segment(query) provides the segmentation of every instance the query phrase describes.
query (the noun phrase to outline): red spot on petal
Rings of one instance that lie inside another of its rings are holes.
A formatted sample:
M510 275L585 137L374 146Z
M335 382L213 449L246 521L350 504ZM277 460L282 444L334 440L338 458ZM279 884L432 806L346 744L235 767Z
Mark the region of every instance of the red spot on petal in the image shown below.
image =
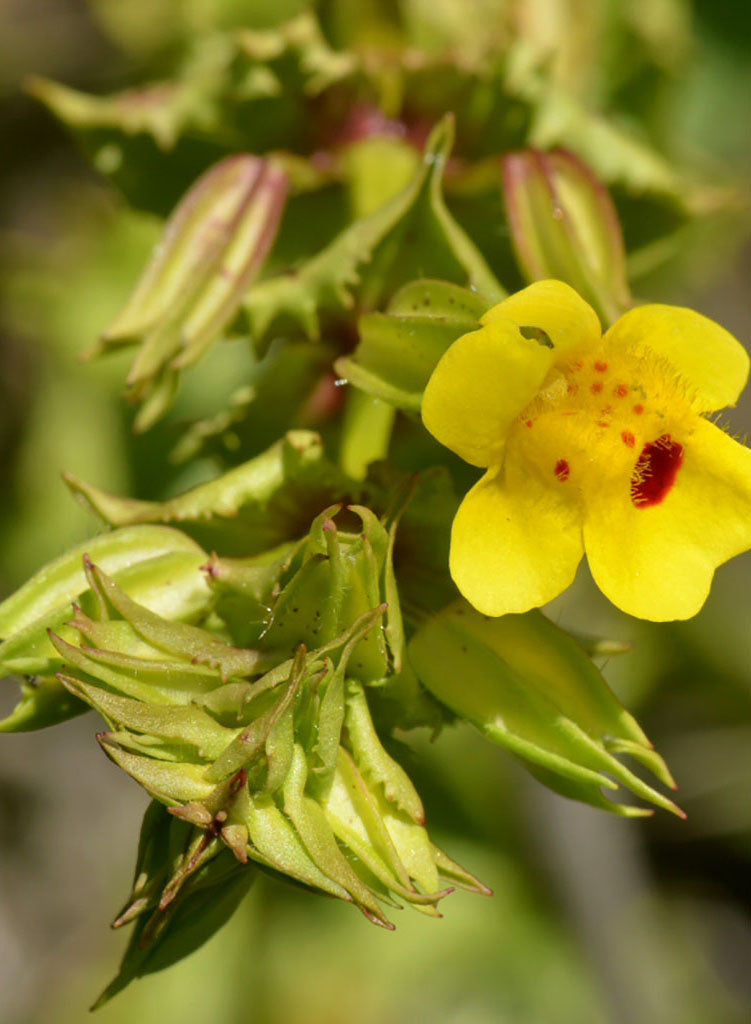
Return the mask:
M633 406L633 412L638 415L641 415L644 411L644 405L640 403Z
M584 365L584 361L580 359L576 361L573 365L573 369L580 370Z
M579 386L573 382L569 382L567 386L567 391L569 394L573 394L577 392Z
M617 397L622 398L628 396L629 390L627 386L623 384L619 384L614 390L614 393Z
M533 422L535 422L531 419L527 419L524 424L529 428L533 427Z
M644 508L661 503L675 484L676 478L683 461L683 446L672 439L668 433L644 446L638 459L631 478L631 500L637 508Z
M570 467L568 461L564 459L560 459L556 464L554 472L559 481L564 482L570 477Z
M635 437L633 433L629 431L623 431L621 435L623 443L627 446L633 448L635 445Z
M591 389L593 393L600 393L603 389L603 383L600 381L596 381L591 385Z
M610 423L606 421L602 420L598 420L597 422L596 420L596 425L602 428L608 428L610 425Z
M594 363L594 367L597 372L603 373L607 371L608 367L607 362L601 361L597 361Z

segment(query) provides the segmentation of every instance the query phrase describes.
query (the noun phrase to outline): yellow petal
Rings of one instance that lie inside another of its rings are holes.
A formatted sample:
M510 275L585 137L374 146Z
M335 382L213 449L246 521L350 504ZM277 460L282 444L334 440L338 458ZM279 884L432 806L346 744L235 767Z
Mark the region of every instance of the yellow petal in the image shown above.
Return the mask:
M515 419L537 393L552 363L552 351L533 339L524 338L510 321L500 319L485 327L460 337L446 351L433 372L423 396L422 415L425 426L439 441L473 465L486 467L502 462L506 434Z
M524 466L511 464L502 470L491 470L466 494L453 523L450 557L451 575L465 598L482 613L493 616L523 612L546 603L563 591L572 582L583 553L581 533L581 515L575 492L556 480L551 470L552 486L546 483L532 470L528 473Z
M683 460L671 489L659 504L636 506L630 498L630 481L624 480L621 492L602 489L587 496L584 542L592 574L603 593L622 610L637 617L658 621L689 618L699 611L709 593L715 567L751 546L751 450L738 443L713 424L698 416L686 437L674 437L683 447Z
M712 411L734 404L746 384L749 372L749 356L741 344L727 331L717 323L690 309L665 305L651 304L630 310L609 329L605 337L605 342L634 350L647 348L669 361L697 398L697 411Z
M596 313L575 290L563 282L554 280L544 280L536 282L505 299L485 313L481 320L482 324L489 324L500 318L510 319L519 327L533 327L543 330L553 343L555 351L555 363L567 362L575 352L584 352L596 345L601 338L601 325Z

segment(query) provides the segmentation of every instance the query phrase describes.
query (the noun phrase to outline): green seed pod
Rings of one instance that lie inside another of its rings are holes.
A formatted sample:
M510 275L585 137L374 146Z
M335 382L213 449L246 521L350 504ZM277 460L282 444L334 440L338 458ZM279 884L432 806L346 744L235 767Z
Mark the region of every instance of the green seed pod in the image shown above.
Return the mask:
M537 611L498 618L484 617L461 599L425 623L411 641L407 655L422 684L454 713L474 724L492 741L507 747L553 788L581 800L626 816L651 812L608 800L601 789L615 790L621 784L642 799L683 817L683 813L675 804L628 769L614 754L627 752L655 774L662 783L675 789L671 774L632 716L622 707L594 665L579 645Z
M137 598L146 616L150 609L169 620L193 620L206 613L213 597L200 568L206 557L201 547L180 532L164 526L140 525L122 528L80 544L66 555L46 566L0 606L0 621L5 639L0 646L0 669L6 673L26 676L20 703L0 725L0 731L26 731L55 724L83 711L85 707L53 677L65 664L48 633L51 629L60 634L61 641L74 641L79 635L74 622L94 621L102 615L103 597L92 574L90 555L96 557L128 593Z

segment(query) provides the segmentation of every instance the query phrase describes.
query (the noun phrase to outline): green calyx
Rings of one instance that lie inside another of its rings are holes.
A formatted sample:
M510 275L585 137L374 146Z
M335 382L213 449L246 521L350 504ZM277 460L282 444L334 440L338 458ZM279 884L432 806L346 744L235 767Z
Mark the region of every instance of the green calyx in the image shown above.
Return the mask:
M108 726L97 738L108 757L133 777L169 814L158 827L171 839L151 840L157 862L138 871L134 891L116 923L137 922L118 977L101 997L105 1001L132 978L166 965L219 926L231 910L227 894L237 903L249 885L254 865L357 906L373 922L392 929L385 908L406 903L427 914L437 915L437 904L457 886L484 893L487 888L435 846L427 832L423 804L406 772L384 747L373 721L368 687L384 688L403 658L404 636L392 564L395 519L385 524L366 506L333 506L316 517L306 537L263 558L229 559L213 556L202 565L210 594L200 624L166 618L138 601L86 555L83 573L89 588L56 617L47 637L50 678L70 702L97 710ZM253 646L236 646L231 625L244 605L255 619ZM210 892L220 898L222 912L205 915Z

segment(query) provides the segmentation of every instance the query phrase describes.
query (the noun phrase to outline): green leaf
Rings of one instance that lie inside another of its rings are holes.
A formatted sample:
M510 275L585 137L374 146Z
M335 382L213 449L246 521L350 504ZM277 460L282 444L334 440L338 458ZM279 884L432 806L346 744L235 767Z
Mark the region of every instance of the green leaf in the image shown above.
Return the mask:
M139 917L117 974L96 1001L92 1009L99 1009L135 979L167 968L195 951L217 932L229 919L247 893L256 876L256 871L248 865L240 866L235 862L230 873L225 863L214 869L222 874L217 884L197 887L172 903L161 915L164 919L156 936L149 942L144 942L154 925L150 918Z
M296 75L302 78L302 89L308 95L314 96L352 74L359 64L357 56L350 52L331 49L313 14L307 11L271 29L246 29L238 31L236 38L240 49L253 63L252 71L262 67L278 68L277 75L283 75L285 58L291 58L294 63ZM279 92L287 84L277 78Z
M161 503L122 498L100 490L67 474L65 479L69 487L89 504L104 521L111 525L154 522L178 523L208 547L222 550L223 554L253 555L266 551L283 542L302 535L322 506L330 503L332 494L351 494L351 482L325 458L320 435L310 431L298 430L289 432L262 454L208 482L197 486L177 497Z
M454 220L445 205L441 190L443 172L453 141L453 120L447 116L434 129L426 145L422 166L411 183L401 192L370 215L353 223L325 248L294 273L261 282L247 297L245 306L254 339L258 345L280 318L294 321L312 339L320 334L319 313L351 308L354 303L352 289L359 285L360 303L373 308L383 295L395 291L407 281L429 274L468 283L486 298L491 305L506 295L480 253Z

